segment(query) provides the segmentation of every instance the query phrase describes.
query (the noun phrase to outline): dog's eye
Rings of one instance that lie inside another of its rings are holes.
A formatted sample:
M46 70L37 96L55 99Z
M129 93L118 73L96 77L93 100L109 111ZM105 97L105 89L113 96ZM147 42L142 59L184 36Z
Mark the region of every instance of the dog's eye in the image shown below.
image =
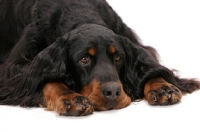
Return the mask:
M118 63L121 62L121 57L119 55L115 55L114 57L114 61Z
M90 61L88 56L85 56L79 60L80 63L84 65L88 64Z

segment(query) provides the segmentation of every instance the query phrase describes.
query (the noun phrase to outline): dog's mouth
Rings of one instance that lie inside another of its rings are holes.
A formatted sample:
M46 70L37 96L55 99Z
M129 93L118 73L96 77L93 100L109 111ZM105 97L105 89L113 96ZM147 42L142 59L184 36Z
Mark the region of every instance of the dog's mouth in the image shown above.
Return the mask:
M101 84L99 84L97 80L93 80L92 83L91 83L83 88L83 90L79 93L81 94L89 99L94 106L94 109L97 111L103 111L108 110L119 109L123 108L127 106L131 103L131 99L124 91L122 86L120 82L109 82Z
M120 104L116 101L103 101L104 104L100 104L96 102L92 103L94 104L94 107L95 111L100 111L111 110L123 108L124 107L119 107Z

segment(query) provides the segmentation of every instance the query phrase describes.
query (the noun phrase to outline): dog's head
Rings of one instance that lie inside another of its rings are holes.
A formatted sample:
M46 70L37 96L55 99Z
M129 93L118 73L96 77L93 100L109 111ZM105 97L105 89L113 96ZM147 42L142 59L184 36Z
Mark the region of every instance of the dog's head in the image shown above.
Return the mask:
M143 97L143 91L139 85L138 81L139 82L145 70L145 65L141 65L143 60L148 61L148 53L142 48L132 43L128 39L116 34L107 28L105 27L93 24L85 24L75 29L56 41L56 42L46 49L46 52L51 59L51 65L49 65L51 71L48 71L49 74L54 74L55 78L59 77L61 73L64 76L69 75L72 83L69 83L68 87L88 98L94 105L95 110L100 110L119 109L124 107L130 104L132 100ZM69 80L65 81L66 82L70 82Z
M69 67L77 86L80 87L78 92L87 97L88 97L91 102L93 102L95 109L97 110L118 109L126 106L130 104L131 98L124 92L123 85L121 81L121 77L126 59L126 55L122 43L123 43L121 37L115 34L110 30L104 27L90 24L91 25L84 25L80 27L68 35L68 41L71 43L68 51Z

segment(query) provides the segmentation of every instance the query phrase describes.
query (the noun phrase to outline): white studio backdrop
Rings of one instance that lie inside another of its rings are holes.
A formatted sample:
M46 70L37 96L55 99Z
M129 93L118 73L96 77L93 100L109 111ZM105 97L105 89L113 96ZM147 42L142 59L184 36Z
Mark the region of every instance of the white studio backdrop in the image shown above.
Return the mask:
M89 132L115 131L122 132L145 132L149 131L160 132L180 132L184 131L196 132L200 132L200 91L183 96L182 100L179 104L171 106L149 106L145 100L138 102L134 102L128 107L123 109L103 112L94 112L94 114L86 117L60 117L53 112L48 112L41 108L24 108L9 106L0 106L0 131L3 132L49 132L74 132L78 131ZM191 78L200 78L200 8L200 0L107 0L116 12L122 17L123 21L137 33L143 44L155 47L160 55L160 62L171 69L176 69L180 71L179 76Z

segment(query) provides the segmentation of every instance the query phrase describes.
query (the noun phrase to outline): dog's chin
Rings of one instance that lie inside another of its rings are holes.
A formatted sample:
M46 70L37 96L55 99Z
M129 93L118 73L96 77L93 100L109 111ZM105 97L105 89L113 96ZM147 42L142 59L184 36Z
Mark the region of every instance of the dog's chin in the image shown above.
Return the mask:
M124 99L117 101L107 101L105 100L98 102L89 97L89 100L93 103L95 111L100 111L115 110L125 108L125 107L130 105L131 101L131 98L127 96L127 97L124 98Z

